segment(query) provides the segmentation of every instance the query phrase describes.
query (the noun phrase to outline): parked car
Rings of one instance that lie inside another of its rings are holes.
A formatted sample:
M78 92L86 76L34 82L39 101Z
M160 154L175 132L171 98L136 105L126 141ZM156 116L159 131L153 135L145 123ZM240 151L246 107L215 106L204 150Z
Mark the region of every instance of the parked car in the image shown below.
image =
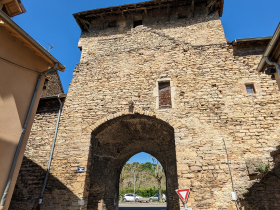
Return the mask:
M134 197L134 194L125 194L123 197L123 201L126 202L134 202L134 201L138 202L142 197L137 195L136 193Z
M140 204L141 203L147 202L148 203L149 202L149 198L145 198L141 197L139 199Z
M149 200L150 202L155 201L159 201L159 194L157 194L149 198ZM162 194L162 201L166 202L166 195L164 194Z

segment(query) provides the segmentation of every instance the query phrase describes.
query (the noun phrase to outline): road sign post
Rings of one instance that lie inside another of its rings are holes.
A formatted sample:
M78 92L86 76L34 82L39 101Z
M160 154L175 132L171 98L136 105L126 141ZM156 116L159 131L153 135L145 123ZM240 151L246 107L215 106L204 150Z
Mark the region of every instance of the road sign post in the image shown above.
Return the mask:
M184 209L180 209L183 210L192 210L192 208L187 208L187 201L190 191L190 189L179 189L175 190L178 195L183 202L184 204Z

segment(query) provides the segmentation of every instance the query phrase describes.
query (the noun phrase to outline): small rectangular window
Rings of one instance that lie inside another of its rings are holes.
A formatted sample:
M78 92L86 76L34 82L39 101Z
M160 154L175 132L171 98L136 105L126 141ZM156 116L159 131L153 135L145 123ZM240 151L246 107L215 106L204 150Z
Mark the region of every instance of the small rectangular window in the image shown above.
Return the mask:
M252 94L256 93L255 89L254 84L245 84L246 90L248 94Z
M159 90L159 109L170 108L172 107L171 102L171 93L170 82L160 82L159 84L158 82Z
M136 20L138 21L134 21L134 28L140 25L142 25L142 20Z
M116 27L116 21L113 21L108 23L108 27Z

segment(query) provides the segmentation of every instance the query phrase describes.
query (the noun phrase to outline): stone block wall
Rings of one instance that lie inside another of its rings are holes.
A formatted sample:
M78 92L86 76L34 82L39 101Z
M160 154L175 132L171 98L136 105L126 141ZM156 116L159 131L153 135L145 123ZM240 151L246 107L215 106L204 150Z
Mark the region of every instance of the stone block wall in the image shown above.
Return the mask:
M59 75L57 71L52 71L47 74L44 85L41 97L44 97L57 95L64 92L60 79Z
M27 145L25 151L23 160L9 209L24 209L26 210L37 209L40 196L47 168L56 125L58 113L60 105L57 99L49 99L40 101ZM61 184L51 173L48 178L48 185L45 191L45 195L50 196L49 199L53 200L53 202L58 202L56 195L58 188L67 192L67 188Z
M41 209L79 209L78 200L86 201L80 209L116 209L117 203L106 200L104 196L110 187L115 194L118 188L117 177L105 183L106 190L101 189L98 180L95 180L93 171L105 170L108 175L110 169L117 173L121 164L115 165L116 160L125 161L125 156L144 148L146 152L153 152L152 147L145 147L135 139L138 132L145 137L145 128L152 132L154 130L147 125L154 120L148 121L139 127L123 120L124 117L139 118L151 117L169 124L174 130L174 140L169 137L165 147L157 143L156 151L163 156L162 163L169 159L165 150L169 143L175 145L177 166L169 170L170 176L167 176L167 182L177 182L179 188L192 188L187 207L204 210L217 209L236 209L231 197L232 184L228 166L229 161L236 192L240 200L239 204L246 209L276 209L280 207L275 200L279 195L279 184L271 185L274 195L257 201L254 207L250 201L256 198L253 193L244 198L248 189L255 191L260 189L258 183L263 187L264 180L250 179L246 164L248 160L259 158L270 163L273 172L270 179L278 184L277 162L270 153L277 150L279 144L280 96L276 82L267 75L255 71L267 44L249 44L245 46L235 46L226 43L220 21L217 14L196 17L188 27L177 26L174 22L174 28L164 29L166 22L161 22L161 27L152 27L140 26L123 33L118 33L112 29L98 30L93 28L91 32L83 33L80 42L82 49L81 61L76 67L62 114L51 170L51 174L62 186L53 193L46 193ZM171 87L172 109L158 109L158 81L169 80ZM119 141L125 133L123 129L121 137L113 128L113 122L122 124L127 130L126 141L131 133L132 144L127 145ZM254 94L247 94L242 87L247 83L253 83L258 91ZM159 131L154 138L143 137L146 142L160 139L167 140ZM167 203L169 209L179 209L174 199ZM78 166L86 166L86 173L80 174L76 173ZM167 196L176 199L173 190ZM110 135L111 140L104 139L102 135ZM134 100L133 111L128 102ZM52 182L48 182L47 188L52 189ZM193 30L189 37L184 35L189 33L189 29ZM201 31L201 26L205 26L206 31ZM101 135L101 128L106 131ZM129 150L130 145L136 150ZM103 140L98 143L95 138ZM92 199L99 203L93 204ZM114 136L118 141L114 142Z
M232 185L228 167L224 142L226 143L234 181L239 197L253 181L249 180L245 160L249 158L259 157L261 153L263 158L272 161L270 154L278 143L278 137L273 133L278 132L278 120L279 112L275 108L279 94L275 83L268 75L258 74L255 70L261 57L258 52L252 53L252 48L260 48L252 45L248 54L240 55L234 47L228 44L200 45L185 44L180 40L175 39L156 30L145 27L138 27L119 37L94 37L84 34L81 40L83 44L83 50L81 62L74 71L74 78L70 87L67 100L76 100L66 103L63 116L71 117L68 122L75 120L75 131L70 134L59 136L66 141L80 141L83 149L87 143L88 135L96 126L96 122L113 118L116 113L126 113L129 109L128 101L135 100L134 113L150 113L172 125L175 130L175 139L179 188L188 187L192 189L189 201L189 206L198 209L207 209L234 208L234 203L231 199ZM171 78L171 86L175 88L175 103L173 109L163 110L156 109L156 99L153 91L156 86L156 80L165 78ZM252 96L242 92L241 86L248 82L253 82L259 86L260 91ZM261 116L257 113L267 113L272 111L276 114L272 116L274 124L269 133L262 127L269 122L270 116ZM73 149L68 148L70 155ZM72 174L70 170L64 174ZM264 47L258 50L264 52ZM61 163L56 161L57 166ZM84 192L80 191L81 197Z
M194 18L192 17L178 19L178 13L172 14L169 21L165 13L161 11L155 11L153 15L145 17L140 17L143 18L143 25L155 30L158 34L179 42L192 44L193 45L226 43L226 39L224 33L220 18L217 12L207 15L207 11L203 10L197 12ZM103 46L108 49L113 40L117 40L122 39L123 35L127 33L133 26L133 19L124 20L120 18L117 23L117 27L111 28L107 28L101 29L105 26L96 24L91 27L91 31L82 33L78 46L83 48L81 58L82 63L84 57L86 61L88 55L94 55ZM114 46L118 48L124 47L127 49L133 49L140 44L144 48L146 47L142 41L143 40L135 40L135 43L128 41L127 42L127 46ZM89 37L90 39L90 45L84 44L84 39L87 44ZM89 45L91 49L87 49ZM110 50L115 50L115 47ZM95 22L91 23L95 24Z

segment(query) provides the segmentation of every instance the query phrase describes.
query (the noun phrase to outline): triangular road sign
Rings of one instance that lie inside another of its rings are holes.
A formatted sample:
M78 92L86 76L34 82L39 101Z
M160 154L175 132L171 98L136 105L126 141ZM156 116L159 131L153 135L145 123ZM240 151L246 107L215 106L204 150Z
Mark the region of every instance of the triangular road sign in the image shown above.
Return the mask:
M174 191L176 191L176 192L184 203L186 203L189 195L190 189L178 189Z

